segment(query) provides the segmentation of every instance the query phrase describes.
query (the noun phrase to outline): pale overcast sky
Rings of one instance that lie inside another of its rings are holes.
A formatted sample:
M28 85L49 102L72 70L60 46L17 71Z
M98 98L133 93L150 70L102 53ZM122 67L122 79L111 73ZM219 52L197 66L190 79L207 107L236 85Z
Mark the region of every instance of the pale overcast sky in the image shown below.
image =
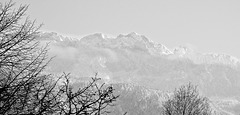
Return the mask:
M98 32L116 36L122 33L124 34L134 32L145 35L152 40L165 45L170 48L181 45L186 45L194 48L199 52L212 52L229 54L240 58L240 0L13 0L20 4L30 4L28 14L32 19L36 19L40 23L44 23L42 30L54 31L65 34L82 36L88 34Z

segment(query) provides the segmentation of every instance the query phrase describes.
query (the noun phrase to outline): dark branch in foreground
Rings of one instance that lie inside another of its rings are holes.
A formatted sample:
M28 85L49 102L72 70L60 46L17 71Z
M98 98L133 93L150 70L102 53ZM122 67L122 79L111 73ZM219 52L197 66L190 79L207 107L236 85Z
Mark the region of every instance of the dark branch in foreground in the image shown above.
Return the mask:
M31 22L27 18L22 25L20 22L24 16L28 6L24 5L15 10L13 10L14 3L11 1L4 4L1 3L0 8L0 114L3 115L11 114L20 115L18 114L31 115L56 114L71 115L69 114L82 115L88 115L92 114L97 115L108 113L106 107L113 106L113 102L119 97L113 95L113 87L98 83L99 79L98 78L94 78L87 84L75 90L73 88L68 74L63 74L63 76L55 80L53 75L44 73L44 70L50 61L47 57L47 53L48 51L47 46L43 47L39 47L39 43L35 36L39 34L38 30L41 26L35 28L35 22ZM61 85L60 81L64 81Z

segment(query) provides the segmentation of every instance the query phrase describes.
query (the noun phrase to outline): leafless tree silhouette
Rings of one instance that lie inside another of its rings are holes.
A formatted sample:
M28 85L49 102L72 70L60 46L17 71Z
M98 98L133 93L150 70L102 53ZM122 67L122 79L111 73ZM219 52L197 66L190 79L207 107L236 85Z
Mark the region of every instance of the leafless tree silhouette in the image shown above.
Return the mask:
M163 105L164 110L163 113L165 115L211 115L211 110L210 108L208 99L205 97L201 97L198 92L197 87L189 83L188 85L184 86L182 86L178 89L174 91L173 97L172 97L166 101Z
M64 84L60 86L60 91L62 91L61 103L59 108L61 108L60 113L60 114L69 115L75 114L78 115L98 115L103 114L111 112L104 109L109 106L114 106L113 102L116 101L116 100L119 96L112 95L114 90L112 86L107 86L106 88L105 84L100 84L96 81L99 81L100 79L95 77L94 79L93 77L90 83L83 85L85 86L74 90L74 88L70 83L68 75L65 75L64 77L65 79L63 83Z
M38 29L42 26L35 27L35 21L29 21L27 17L23 23L21 23L29 6L24 5L19 7L18 9L14 9L14 3L11 1L6 3L0 3L0 115L11 114L27 114L31 115L36 114L40 115L44 114L83 115L88 115L93 114L98 115L109 112L104 110L107 107L113 105L112 103L119 97L112 94L114 90L112 86L101 84L97 84L98 78L93 78L90 83L74 91L70 83L69 74L64 74L56 80L51 74L46 74L44 70L51 59L47 59L47 46L41 47L35 36L39 33ZM59 83L60 79L64 84Z

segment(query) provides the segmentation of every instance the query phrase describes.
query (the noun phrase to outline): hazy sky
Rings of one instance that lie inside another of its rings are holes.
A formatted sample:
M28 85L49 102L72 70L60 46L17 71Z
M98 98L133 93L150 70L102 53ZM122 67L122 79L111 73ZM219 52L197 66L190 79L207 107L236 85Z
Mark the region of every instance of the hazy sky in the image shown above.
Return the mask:
M27 14L33 19L37 19L39 23L44 23L42 30L54 31L65 34L74 35L79 35L81 36L92 33L99 32L115 36L122 33L124 34L132 32L136 32L144 35L156 42L161 43L170 48L181 45L186 45L193 48L197 51L202 52L212 52L229 54L240 58L240 0L14 0L18 3L31 4Z

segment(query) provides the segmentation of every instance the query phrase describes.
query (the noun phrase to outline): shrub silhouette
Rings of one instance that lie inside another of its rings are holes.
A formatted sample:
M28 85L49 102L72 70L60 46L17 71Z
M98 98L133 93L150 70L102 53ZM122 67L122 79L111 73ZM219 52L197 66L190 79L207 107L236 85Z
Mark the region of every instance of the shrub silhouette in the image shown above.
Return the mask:
M189 83L188 85L182 86L179 89L175 90L173 96L165 102L163 104L163 114L166 115L209 115L211 114L211 110L210 108L208 99L205 97L201 97L198 92L197 87Z

